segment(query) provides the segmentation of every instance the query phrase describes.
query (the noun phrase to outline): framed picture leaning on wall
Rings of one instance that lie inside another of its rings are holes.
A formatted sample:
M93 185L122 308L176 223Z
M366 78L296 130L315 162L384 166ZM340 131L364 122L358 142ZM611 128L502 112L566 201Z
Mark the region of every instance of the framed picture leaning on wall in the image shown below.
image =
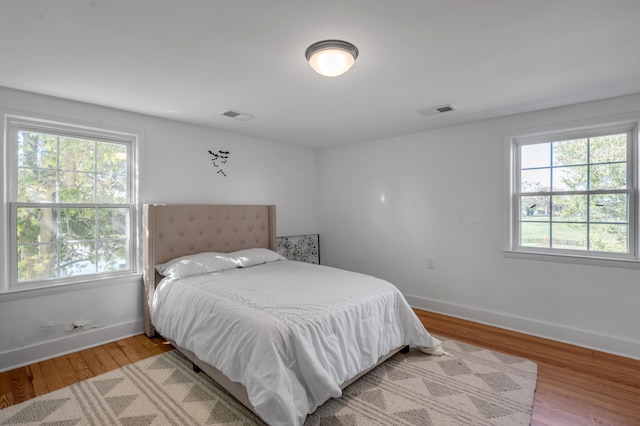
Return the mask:
M290 260L300 261L317 264L320 264L319 238L319 234L311 234L307 235L276 237L276 251L281 255Z

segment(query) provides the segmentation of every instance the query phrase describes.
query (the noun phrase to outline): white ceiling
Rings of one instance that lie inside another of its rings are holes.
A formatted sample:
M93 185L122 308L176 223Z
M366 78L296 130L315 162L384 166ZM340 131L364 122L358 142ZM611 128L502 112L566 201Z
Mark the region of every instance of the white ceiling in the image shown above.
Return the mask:
M272 0L0 0L0 86L14 88L208 126L253 137L317 148L379 139L498 116L640 92L640 56L638 49L640 22L640 0ZM328 78L315 74L304 59L304 51L311 43L326 39L343 39L355 44L361 53L352 69L342 77ZM416 110L451 103L458 111L427 117ZM239 121L220 115L229 108L257 117L250 121Z

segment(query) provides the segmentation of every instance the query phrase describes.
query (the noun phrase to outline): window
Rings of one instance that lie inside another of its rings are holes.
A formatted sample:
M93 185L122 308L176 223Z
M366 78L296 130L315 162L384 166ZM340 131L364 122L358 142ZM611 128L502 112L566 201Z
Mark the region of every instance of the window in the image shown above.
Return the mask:
M6 126L9 154L9 168L10 268L12 289L29 288L110 276L134 271L135 211L133 159L135 136L121 133L98 130L14 117L8 117Z
M629 260L638 260L637 195L637 123L594 127L571 131L561 131L540 135L517 137L511 139L512 164L511 179L511 236L510 247L511 251L584 257Z

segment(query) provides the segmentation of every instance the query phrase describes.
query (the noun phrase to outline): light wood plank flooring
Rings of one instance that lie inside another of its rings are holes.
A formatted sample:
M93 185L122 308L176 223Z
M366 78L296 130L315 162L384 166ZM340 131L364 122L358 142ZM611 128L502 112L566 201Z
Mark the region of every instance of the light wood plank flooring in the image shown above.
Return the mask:
M417 314L431 333L507 353L528 358L538 363L538 382L535 395L532 426L598 425L635 426L640 425L640 361L569 345L416 309ZM0 373L0 408L6 407L157 354L173 349L161 338L150 339L143 335L129 338L2 373Z

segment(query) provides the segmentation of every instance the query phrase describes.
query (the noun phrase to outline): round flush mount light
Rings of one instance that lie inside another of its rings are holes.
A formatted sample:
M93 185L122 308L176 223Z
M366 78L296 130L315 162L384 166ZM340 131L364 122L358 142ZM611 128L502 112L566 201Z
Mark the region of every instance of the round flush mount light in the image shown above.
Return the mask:
M325 40L313 44L306 49L305 56L312 68L321 75L328 77L333 77L341 75L348 71L354 63L359 53L358 49L352 44L345 41L337 40Z

